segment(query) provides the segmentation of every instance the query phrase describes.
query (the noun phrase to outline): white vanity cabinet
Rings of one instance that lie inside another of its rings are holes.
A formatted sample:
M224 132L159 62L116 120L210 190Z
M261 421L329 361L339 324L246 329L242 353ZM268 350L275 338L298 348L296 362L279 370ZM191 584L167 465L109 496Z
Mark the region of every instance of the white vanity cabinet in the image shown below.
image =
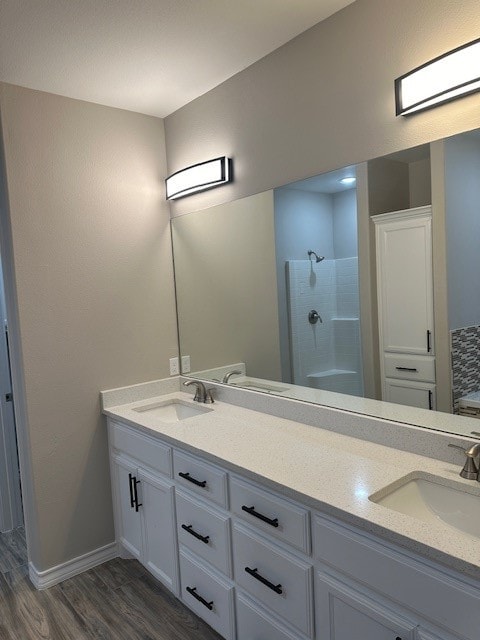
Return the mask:
M434 328L431 206L429 206L372 216L375 225L377 292L381 374L384 400L429 409L435 409L435 381Z
M431 562L418 558L363 531L320 513L312 513L310 508L208 461L127 426L109 419L109 433L116 530L118 546L138 559L188 606L227 640L457 640L480 640L480 588L477 582L465 579Z
M128 445L134 443L131 450L113 448L111 456L112 489L115 507L115 521L118 541L127 552L142 562L147 569L173 592L178 593L178 570L177 543L175 525L174 486L172 481L153 470L142 465L142 460L136 460L128 455L132 453L142 459L142 448L151 455L152 451L163 454L167 448L162 445L158 447L156 442L140 434L132 433L121 425L110 424L110 437L111 447L114 443L119 447L124 447L124 435ZM162 459L155 458L154 464L162 466ZM165 471L170 469L170 464L167 464Z
M355 638L369 640L416 640L415 632L416 624L401 616L393 610L375 600L370 599L360 592L344 584L325 573L317 571L315 588L316 594L317 631L317 638L323 640L351 640Z
M349 640L353 637L386 640L478 640L480 625L480 589L455 578L427 562L423 562L369 535L325 517L316 515L313 522L314 554L316 561L315 591L316 601L317 640Z

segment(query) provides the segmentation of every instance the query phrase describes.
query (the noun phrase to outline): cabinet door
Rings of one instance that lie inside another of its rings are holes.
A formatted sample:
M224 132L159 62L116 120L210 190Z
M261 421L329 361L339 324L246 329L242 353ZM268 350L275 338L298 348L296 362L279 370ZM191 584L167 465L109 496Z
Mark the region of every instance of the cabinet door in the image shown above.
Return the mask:
M142 553L142 532L141 515L140 511L135 508L133 483L137 480L137 470L135 466L119 456L113 456L113 463L112 467L114 479L114 491L116 500L116 514L117 538L126 550L140 560Z
M384 400L390 402L413 407L435 410L436 406L436 401L435 386L427 383L419 383L415 382L398 380L385 378L385 387Z
M431 214L413 215L408 212L398 212L376 221L378 306L380 321L381 347L386 351L416 354L433 355L434 338L433 333L433 296Z
M316 577L316 604L317 640L414 640L416 625L402 617L401 613L396 613L393 609L395 605L390 609L368 598L354 589L319 571Z
M141 560L148 570L164 584L178 595L178 576L177 553L176 530L174 504L174 485L169 481L140 469L138 476L141 483L137 486L143 521L143 544L144 550Z

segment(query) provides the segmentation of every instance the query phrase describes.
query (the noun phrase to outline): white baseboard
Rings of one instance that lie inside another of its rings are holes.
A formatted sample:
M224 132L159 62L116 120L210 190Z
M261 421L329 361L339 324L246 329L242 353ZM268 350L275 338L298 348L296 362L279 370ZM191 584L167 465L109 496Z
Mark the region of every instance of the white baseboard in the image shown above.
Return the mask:
M29 564L29 576L31 581L35 588L40 590L48 588L65 580L105 562L119 556L118 544L114 542L80 556L61 564L42 571L38 571L31 561Z

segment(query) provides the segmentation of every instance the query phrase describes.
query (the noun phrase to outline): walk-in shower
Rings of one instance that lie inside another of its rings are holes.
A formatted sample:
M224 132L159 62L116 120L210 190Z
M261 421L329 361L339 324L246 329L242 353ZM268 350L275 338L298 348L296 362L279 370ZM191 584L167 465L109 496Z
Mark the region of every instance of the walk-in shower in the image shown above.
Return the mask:
M301 183L275 190L275 227L282 380L306 387L363 396L363 379L360 338L356 190L338 182L339 174L335 173Z

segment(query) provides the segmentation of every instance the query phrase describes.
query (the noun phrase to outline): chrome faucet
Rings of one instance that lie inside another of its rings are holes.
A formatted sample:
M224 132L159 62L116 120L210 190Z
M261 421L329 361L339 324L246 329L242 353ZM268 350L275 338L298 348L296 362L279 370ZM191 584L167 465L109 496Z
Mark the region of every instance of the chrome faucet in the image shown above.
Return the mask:
M210 404L215 403L212 394L212 389L206 389L204 383L198 380L188 380L183 383L184 386L196 385L196 389L194 399L195 402L205 403Z
M243 372L238 370L232 370L234 371L227 372L224 376L222 380L222 381L224 384L228 384L229 382L230 377L234 375L242 375Z
M448 447L459 449L464 452L466 459L464 466L460 472L460 476L465 479L474 480L480 481L479 470L475 460L480 454L480 443L478 443L473 445L469 448L465 450L464 447L454 444L449 444ZM477 434L474 432L475 435L480 435L480 434Z

